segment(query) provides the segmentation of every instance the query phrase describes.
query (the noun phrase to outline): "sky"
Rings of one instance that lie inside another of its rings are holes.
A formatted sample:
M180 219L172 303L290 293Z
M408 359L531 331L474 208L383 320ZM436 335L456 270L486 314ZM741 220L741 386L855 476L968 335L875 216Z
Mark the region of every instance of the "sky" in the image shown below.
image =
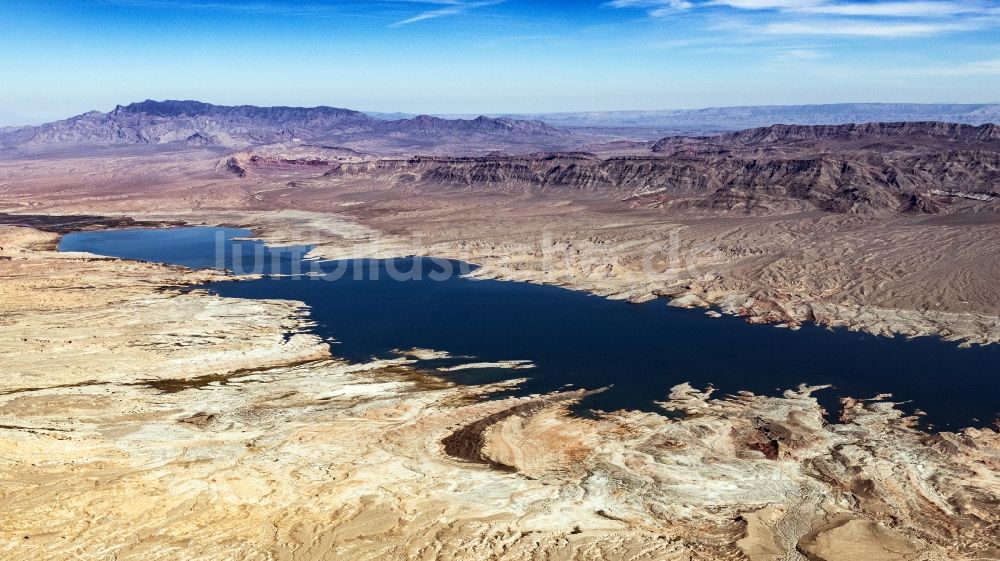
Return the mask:
M221 104L336 106L368 111L458 114L694 108L713 106L858 102L1000 102L1000 0L433 0L304 0L300 2L207 0L0 0L0 125L42 122L146 99L192 99Z

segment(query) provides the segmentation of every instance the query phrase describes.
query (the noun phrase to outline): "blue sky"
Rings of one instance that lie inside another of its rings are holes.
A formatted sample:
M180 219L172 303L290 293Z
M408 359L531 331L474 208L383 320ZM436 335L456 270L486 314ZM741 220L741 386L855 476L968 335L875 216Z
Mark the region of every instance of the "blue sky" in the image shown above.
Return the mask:
M0 5L0 124L47 120L143 99L194 99L223 104L331 105L366 110L424 113L476 113L685 108L728 105L851 102L1000 102L1000 0L605 0L601 1L443 0L320 1L130 0L59 1L1 0Z

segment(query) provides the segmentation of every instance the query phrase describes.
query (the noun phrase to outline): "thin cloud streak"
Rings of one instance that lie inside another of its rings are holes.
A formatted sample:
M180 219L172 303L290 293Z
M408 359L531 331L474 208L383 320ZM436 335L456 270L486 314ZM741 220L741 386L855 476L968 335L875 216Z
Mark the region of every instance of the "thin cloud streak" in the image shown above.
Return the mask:
M817 35L890 38L895 37L909 37L971 30L976 28L968 24L958 23L879 23L860 21L848 21L836 20L831 21L796 22L788 23L774 23L764 26L761 30L764 34L779 35Z
M436 18L461 14L474 9L485 7L502 3L505 0L491 0L472 2L456 1L452 2L424 2L430 4L445 4L445 7L429 10L407 19L394 23L389 27L400 27Z
M263 0L255 2L235 3L212 0L102 0L104 5L144 9L176 10L212 12L228 12L237 14L290 17L326 17L330 16L345 17L371 17L381 15L397 14L402 7L419 5L432 8L407 19L391 24L390 27L398 27L421 21L445 16L456 15L478 8L502 3L506 0L348 0L332 4L319 2L299 4L289 4Z

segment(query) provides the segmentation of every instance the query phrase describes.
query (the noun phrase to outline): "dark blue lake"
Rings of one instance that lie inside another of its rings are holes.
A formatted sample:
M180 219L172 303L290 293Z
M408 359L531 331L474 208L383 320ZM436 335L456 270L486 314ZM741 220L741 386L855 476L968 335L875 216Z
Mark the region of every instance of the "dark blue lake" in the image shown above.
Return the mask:
M709 318L702 311L668 308L663 301L630 304L559 288L512 282L471 280L459 276L470 265L425 258L322 262L303 260L304 247L269 249L259 242L235 239L250 235L248 231L219 228L113 230L72 233L63 238L59 249L198 267L222 267L239 272L265 274L260 280L212 283L206 288L226 297L301 300L310 306L316 333L330 340L334 354L355 361L392 356L392 349L427 348L475 358L477 362L531 360L537 367L523 370L489 369L466 370L445 374L460 383L477 383L514 377L530 379L512 394L544 393L571 384L579 388L613 387L582 402L579 411L627 409L658 411L654 402L666 398L672 386L687 381L698 387L715 386L722 394L743 390L772 395L802 383L834 385L816 395L835 419L841 396L867 398L890 392L906 411L923 410L925 425L940 429L990 425L1000 410L1000 346L965 348L933 338L889 338L809 326L797 331L766 326L752 326L737 317ZM452 364L446 360L427 363L427 367ZM421 280L395 280L419 276Z

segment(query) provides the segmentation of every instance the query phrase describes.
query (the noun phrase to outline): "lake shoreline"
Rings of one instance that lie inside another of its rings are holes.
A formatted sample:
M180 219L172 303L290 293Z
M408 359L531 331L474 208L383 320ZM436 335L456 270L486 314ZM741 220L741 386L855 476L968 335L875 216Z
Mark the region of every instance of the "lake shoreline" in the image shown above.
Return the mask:
M502 385L475 387L430 380L413 370L406 356L354 365L330 357L324 342L304 332L285 342L285 334L304 320L300 303L219 298L199 289L182 293L179 289L230 276L114 259L87 258L45 250L54 236L20 228L0 227L1 281L0 339L8 372L0 389L33 388L0 396L0 440L8 491L0 491L0 550L28 559L97 554L111 542L120 544L118 558L310 555L330 551L326 536L335 536L341 556L362 561L406 556L427 535L484 558L496 554L491 537L512 535L505 552L585 550L611 557L615 551L649 551L653 557L754 555L763 548L818 551L816 543L851 535L851 543L874 550L889 544L928 559L945 560L975 548L985 554L997 544L989 529L1000 519L990 481L1000 437L990 428L928 434L912 429L889 404L849 402L841 425L826 425L809 387L774 397L742 395L721 399L683 384L663 398L665 407L684 413L681 417L622 411L589 420L568 415L567 402L527 396L483 401L483 394L505 390ZM202 374L222 377L242 360L263 368L167 393L137 381ZM442 441L455 432L475 436L467 455L506 467L502 470L444 455ZM266 349L283 362L264 365L252 349ZM317 358L297 365L292 359L316 350ZM98 385L58 387L73 380L102 382ZM927 510L927 499L954 509ZM903 471L885 474L887 462Z

